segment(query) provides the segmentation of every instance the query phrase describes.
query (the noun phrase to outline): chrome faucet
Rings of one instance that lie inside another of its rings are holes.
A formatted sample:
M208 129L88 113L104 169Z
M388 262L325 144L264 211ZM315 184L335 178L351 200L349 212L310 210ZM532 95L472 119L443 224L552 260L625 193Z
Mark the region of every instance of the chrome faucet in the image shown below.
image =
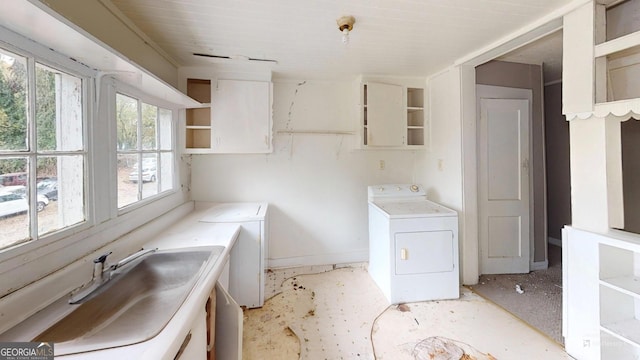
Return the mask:
M74 292L72 294L69 300L69 304L77 304L81 303L86 299L96 290L110 279L104 275L104 265L107 258L113 252L109 252L104 254L93 260L94 265L93 270L92 279L89 283L84 285L78 289Z
M72 293L68 303L73 304L78 304L87 300L93 293L111 280L114 271L132 262L137 259L157 251L158 247L153 249L141 250L125 258L105 269L105 263L107 258L112 252L106 253L93 260L94 265L92 279L89 283L84 285ZM108 276L104 274L108 272Z
M155 248L151 249L142 249L139 251L121 260L117 263L113 265L109 268L111 272L112 272L121 267L126 265L131 262L139 258L155 252L159 249L158 248Z
M101 279L104 271L104 265L107 258L113 252L109 252L104 254L93 260L94 266L93 272L92 281L97 281L95 280Z

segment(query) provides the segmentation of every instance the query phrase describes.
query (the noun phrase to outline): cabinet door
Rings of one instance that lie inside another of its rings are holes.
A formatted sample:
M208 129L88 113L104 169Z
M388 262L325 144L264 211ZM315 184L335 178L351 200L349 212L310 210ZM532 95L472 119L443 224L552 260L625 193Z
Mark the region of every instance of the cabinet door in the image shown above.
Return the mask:
M403 86L373 83L367 83L367 144L370 146L403 146L405 143L406 124L404 123Z
M243 222L237 241L231 251L231 259L229 279L229 292L238 303L239 305L254 308L263 306L263 293L264 285L263 281L264 267L264 263L262 251L263 246L261 235L261 222L257 221Z
M215 349L216 359L227 360L242 360L242 354L243 318L243 311L235 301L218 282L215 287L216 295L216 300Z
M271 105L270 94L271 86L270 82L256 81L224 80L218 80L212 95L212 138L211 147L214 152L225 153L265 153L271 151Z

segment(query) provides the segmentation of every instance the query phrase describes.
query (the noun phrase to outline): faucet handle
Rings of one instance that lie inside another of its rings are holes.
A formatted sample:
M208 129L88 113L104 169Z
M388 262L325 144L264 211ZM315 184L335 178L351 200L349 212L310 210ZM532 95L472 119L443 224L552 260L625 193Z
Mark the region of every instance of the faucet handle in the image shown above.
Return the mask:
M100 263L104 264L107 258L112 253L111 251L109 252L104 254L93 260L94 264L96 264Z

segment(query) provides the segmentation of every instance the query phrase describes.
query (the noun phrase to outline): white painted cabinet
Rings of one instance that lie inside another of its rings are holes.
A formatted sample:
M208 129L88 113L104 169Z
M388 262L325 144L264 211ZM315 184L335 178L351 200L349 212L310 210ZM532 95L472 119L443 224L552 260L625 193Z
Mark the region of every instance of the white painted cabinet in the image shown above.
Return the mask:
M600 307L601 359L638 359L640 355L640 246L622 243L618 244L612 243L599 243L600 280L599 278Z
M613 359L620 360L640 358L640 240L638 235L616 231L605 234L599 234L567 227L563 231L563 334L565 338L565 350L576 359Z
M215 327L215 358L227 360L242 360L242 354L243 318L243 311L222 285L219 282L215 287L216 298Z
M188 78L186 87L188 95L201 102L203 107L186 109L185 140L185 153L270 153L272 149L272 118L271 114L272 96L272 84L268 81L205 79Z
M594 115L601 118L612 115L626 119L632 111L636 114L640 113L640 34L633 15L619 15L620 11L632 14L639 9L637 2L614 2L616 15L608 14L612 9L600 2L593 1L584 5L565 16L563 30L563 43L572 45L565 46L563 52L563 112L569 120L577 117L586 118Z
M411 82L410 86L401 80L390 80L386 82L378 81L365 81L358 79L358 87L360 94L359 111L360 115L359 120L360 138L359 147L364 149L368 148L377 149L383 148L392 149L413 149L425 146L425 113L424 109L425 97L424 87L419 80Z
M228 291L240 305L250 308L262 307L264 303L265 273L268 256L268 203L240 203L220 203L213 205L209 209L199 221L213 223L235 223L242 226L236 242L231 252Z
M268 153L272 151L271 138L272 127L271 122L271 83L263 81L233 80L217 80L215 88L212 92L212 105L211 109L212 121L212 141L211 148L212 152L225 153Z
M365 145L372 146L402 146L406 144L405 133L405 126L403 123L403 105L402 98L403 90L401 86L375 83L368 83L364 85L364 127L366 135L365 140Z

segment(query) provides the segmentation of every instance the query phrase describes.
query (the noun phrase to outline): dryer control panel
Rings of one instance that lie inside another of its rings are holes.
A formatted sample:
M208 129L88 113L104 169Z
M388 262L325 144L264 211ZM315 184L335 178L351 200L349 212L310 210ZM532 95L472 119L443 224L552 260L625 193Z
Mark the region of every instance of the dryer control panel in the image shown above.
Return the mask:
M425 197L426 193L423 187L418 184L386 184L382 185L374 185L368 187L368 194L369 200L396 198L402 199L416 197Z

